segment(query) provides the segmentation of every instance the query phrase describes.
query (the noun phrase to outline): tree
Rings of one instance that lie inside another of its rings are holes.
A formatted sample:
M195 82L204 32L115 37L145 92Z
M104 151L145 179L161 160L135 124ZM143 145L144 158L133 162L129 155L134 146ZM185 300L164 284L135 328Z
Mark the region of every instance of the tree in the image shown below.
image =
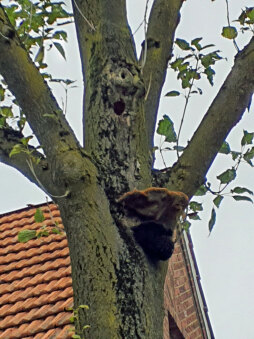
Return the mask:
M49 75L44 72L45 65L43 61L46 47L55 46L64 57L64 51L58 39L66 39L66 33L53 27L53 23L70 20L70 16L63 8L63 2L55 3L45 0L34 4L24 0L9 6L0 5L0 73L3 77L1 89L1 100L10 91L14 97L12 106L2 106L0 121L0 161L17 169L49 194L59 207L67 235L71 259L75 307L88 304L90 309L80 308L77 332L84 337L83 326L90 324L91 328L85 330L85 336L91 338L162 338L163 286L168 262L151 262L135 241L129 228L124 225L126 218L118 200L121 195L136 188L142 190L153 186L183 192L191 198L201 186L204 191L210 187L204 186L206 174L222 146L225 153L228 144L223 143L230 131L242 117L244 112L250 105L254 84L254 38L238 53L232 69L186 148L182 150L173 132L172 123L166 116L157 129L170 142L176 142L175 148L180 156L173 166L162 171L153 169L154 156L153 139L161 91L172 54L176 28L180 20L181 0L168 1L164 0L154 0L140 60L136 57L135 46L127 22L125 1L77 0L72 1L85 85L83 114L84 128L84 147L80 146L64 115L45 80ZM201 76L197 68L191 66L186 57L171 60L171 66L178 72L183 88L192 89L193 81ZM202 72L212 84L214 72L211 67L220 57L217 50L206 54L199 53L199 60L203 67ZM179 39L175 42L180 48L194 56L205 48L200 45L200 39L194 39L191 44ZM253 9L245 9L239 19L241 26L253 25ZM24 124L29 124L42 149L29 145L30 137L23 134ZM235 30L230 25L223 29L223 35L234 40ZM20 109L16 127L10 121L16 104ZM234 175L232 171L220 178L226 185ZM250 144L253 136L246 132L243 143ZM250 162L254 155L252 147L244 157ZM174 90L169 96L179 95ZM37 45L36 56L32 51Z

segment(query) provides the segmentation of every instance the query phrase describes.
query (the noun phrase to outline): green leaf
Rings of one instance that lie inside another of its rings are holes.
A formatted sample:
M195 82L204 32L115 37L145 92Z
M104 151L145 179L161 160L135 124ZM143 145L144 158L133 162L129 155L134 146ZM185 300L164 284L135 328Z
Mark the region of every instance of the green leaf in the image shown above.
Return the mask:
M54 45L65 60L66 60L65 52L64 49L61 44L57 42L53 42Z
M187 41L186 41L182 39L176 39L175 43L176 43L177 46L183 50L190 50L192 49Z
M225 141L224 141L219 151L219 153L225 154L229 154L231 150L229 144Z
M37 238L45 237L49 236L49 232L46 230L42 231L40 231L36 234Z
M201 220L201 219L198 214L198 212L192 212L194 213L189 213L188 216L189 219L194 220Z
M224 198L223 196L219 195L213 200L214 205L215 205L218 209L221 203Z
M247 151L243 156L244 160L248 162L252 167L253 165L251 161L253 159L254 155L254 147L251 147L253 148L247 150Z
M243 146L247 144L252 144L254 134L253 132L251 133L247 132L249 131L244 130L243 133L244 131L244 136L242 137L241 144Z
M43 212L41 209L42 208L37 208L35 213L34 218L35 222L39 223L44 221L45 219Z
M231 26L224 26L221 35L226 38L229 39L235 39L237 36L238 35L237 30L235 27Z
M24 137L21 139L21 143L25 146L27 146L30 140L33 139L33 136L27 136L29 137Z
M243 10L237 21L239 21L241 25L246 25L244 24L250 25L254 24L254 7L246 7L246 10ZM251 28L244 28L248 30Z
M4 99L5 94L5 90L3 87L2 88L0 84L0 101L3 101Z
M32 239L36 238L36 231L34 230L25 229L27 230L23 230L18 233L18 241L22 243L24 243Z
M249 193L251 195L253 195L254 194L253 191L250 190L246 188L242 187L236 187L230 191L232 192L230 193L238 193L236 194Z
M195 38L197 39L193 39L191 42L191 45L195 46L195 47L199 52L202 48L201 45L198 43L204 38Z
M178 68L181 73L181 74L185 74L187 69L189 65L189 62L184 62L186 63L181 64ZM180 78L184 76L178 75L178 78Z
M176 71L180 66L184 60L184 58L177 58L174 62L170 63L171 68L175 70Z
M191 225L191 223L189 221L185 220L182 224L182 228L187 232L188 232Z
M6 118L12 118L13 116L12 107L10 106L3 106L1 107L0 108L0 115L1 115Z
M62 234L61 230L60 230L57 228L52 228L51 232L52 230L52 233L60 235Z
M251 8L247 8L246 11L246 15L250 20L251 21L247 23L252 24L254 23L254 7Z
M242 154L240 152L232 151L231 150L231 155L233 160L235 160Z
M197 191L196 191L194 195L197 196L202 196L206 194L208 190L207 189L203 184L202 187L201 185Z
M171 91L165 94L165 96L169 97L173 97L181 95L180 94L180 92L176 91L172 90L174 91Z
M65 307L65 311L73 311L73 307Z
M56 31L52 36L53 39L64 39L62 40L67 41L67 32L65 31Z
M205 67L204 74L206 74L208 80L211 85L213 86L213 78L215 74L215 72L210 66L206 68Z
M21 153L23 150L24 152L24 148L23 145L19 144L15 144L17 145L14 145L10 153L9 152L9 157L13 157L11 156Z
M240 16L239 16L237 21L239 21L241 25L244 25L245 21L245 20L247 17L245 10L244 12L243 10Z
M236 195L234 195L233 198L237 201L248 201L252 203L253 203L253 200L250 198L246 196Z
M165 136L165 141L170 142L176 142L177 138L176 139L176 134L174 129L174 125L171 119L166 115L164 115L162 120L160 120L158 125L157 132L160 136L161 135Z
M236 176L236 170L232 168L233 169L229 169L222 173L218 176L217 177L218 180L220 180L221 184L227 184L234 180Z
M173 148L173 149L179 151L177 152L181 152L186 148L182 146L177 145L179 146L175 145Z
M207 48L213 47L216 45L213 44L209 44L204 46L200 49L203 50Z
M216 220L216 213L214 208L213 207L211 214L211 215L208 226L208 227L210 234L215 224Z
M198 211L202 211L203 209L202 203L199 203L195 201L191 201L189 205L190 209L194 211L194 212Z
M44 47L43 45L41 46L40 47L35 57L34 61L39 63L40 65L43 61L44 57Z
M75 323L74 322L76 318L77 317L71 316L69 320L71 323Z
M185 77L185 78L182 79L182 88L184 89L190 87L191 87L191 85L189 79Z
M201 58L201 62L204 67L204 68L208 68L210 66L215 64L215 62L223 58L217 53L220 51L215 51L213 52L206 54L208 55L203 55Z

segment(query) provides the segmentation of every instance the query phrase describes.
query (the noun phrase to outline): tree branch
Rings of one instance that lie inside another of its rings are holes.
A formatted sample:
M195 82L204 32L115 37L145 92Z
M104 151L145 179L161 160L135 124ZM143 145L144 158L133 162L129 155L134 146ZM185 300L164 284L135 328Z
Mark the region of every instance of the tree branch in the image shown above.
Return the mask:
M143 71L147 95L145 105L146 118L150 147L153 145L153 139L161 91L165 80L168 62L171 57L175 31L180 19L180 11L183 1L181 0L155 0L150 15L147 34L146 38L147 48L146 58ZM143 57L145 48L145 44L144 43L141 57L141 61Z
M68 149L78 149L78 143L70 127L45 81L39 71L32 62L28 55L27 51L22 47L18 38L6 15L2 6L0 4L0 73L4 78L9 88L16 98L26 117L29 124L43 148L47 157L56 159L57 154Z
M189 144L176 164L173 166L168 184L168 188L179 190L184 192L190 197L195 193L198 188L205 180L205 176L216 156L224 141L233 127L240 121L246 109L249 108L254 90L254 38L252 38L249 44L240 52L236 56L234 65L232 69L199 126Z
M21 151L21 152L10 157L9 155L14 146L18 144L22 145L21 140L24 137L21 132L14 130L10 128L0 129L0 161L5 164L10 166L16 169L20 172L27 178L41 189L45 188L48 190L54 190L50 193L56 194L60 192L55 192L54 187L50 179L49 170L49 165L45 157L34 148L29 145L27 151L29 151L31 155ZM32 162L33 169L36 174L37 178L35 177L30 168L29 163ZM32 155L34 161L30 160Z
M136 57L135 46L127 21L126 6L125 0L112 0L108 1L90 0L85 1L77 0L72 0L75 21L82 64L83 74L85 86L84 91L85 95L84 98L83 121L85 121L84 140L88 132L87 128L88 124L90 107L94 104L93 99L96 92L101 74L106 65L110 63L116 63L116 65L120 63L124 66L126 63L130 64L137 63Z

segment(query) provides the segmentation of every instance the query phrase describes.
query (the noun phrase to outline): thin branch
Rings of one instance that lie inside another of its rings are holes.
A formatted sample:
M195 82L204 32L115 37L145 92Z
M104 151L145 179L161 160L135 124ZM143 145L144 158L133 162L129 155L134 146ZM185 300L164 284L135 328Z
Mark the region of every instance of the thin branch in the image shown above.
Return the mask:
M250 42L242 51L238 53L235 59L235 64L203 119L184 152L172 169L170 178L168 184L168 188L185 192L190 198L204 181L205 183L205 177L221 146L231 130L239 121L250 104L254 89L254 37Z
M144 47L144 51L142 55L141 66L141 74L143 73L143 69L145 65L146 61L147 53L147 15L149 0L146 0L146 4L144 16L144 21L143 19L144 25L144 32L145 38Z
M15 145L20 144L21 146L21 140L24 136L20 132L13 130L10 128L6 129L0 129L0 160L1 162L14 168L21 172L23 175L40 188L40 186L37 181L32 174L26 161L29 159L29 153L21 152L10 157L9 155L11 151ZM50 183L48 165L47 161L42 154L37 151L34 147L28 146L29 152L33 157L34 161L34 165L33 165L37 172L40 179L44 186L48 187Z
M224 0L226 1L227 15L228 26L231 26L230 22L229 11L229 7L228 0ZM237 52L241 51L240 50L237 44L235 39L233 39L233 43L235 48L236 48Z
M182 128L186 113L187 107L189 102L190 96L195 79L193 78L192 78L190 86L188 92L187 96L185 98L185 103L183 112L182 116L178 133L177 138L177 156L179 159L179 151L178 149L180 136ZM198 67L199 59L197 59L196 65L194 70L197 71Z
M143 50L141 56L142 59L146 52L146 62L143 71L144 80L147 93L149 87L149 93L146 95L147 99L145 103L146 120L148 132L150 148L152 148L153 142L153 138L157 115L157 112L160 98L161 90L165 80L168 62L171 57L175 31L180 19L180 11L183 1L181 0L155 0L150 14L147 32L147 53L145 49L145 43L143 46Z
M78 11L83 18L89 26L93 31L97 31L96 30L92 22L89 21L84 15L78 6L75 0L73 0L73 2L75 5Z

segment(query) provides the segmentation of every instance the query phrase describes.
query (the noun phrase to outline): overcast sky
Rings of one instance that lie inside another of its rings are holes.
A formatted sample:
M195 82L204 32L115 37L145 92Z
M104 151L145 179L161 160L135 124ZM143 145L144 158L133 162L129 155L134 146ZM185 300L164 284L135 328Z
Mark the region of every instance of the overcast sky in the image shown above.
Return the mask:
M254 232L253 205L246 202L235 202L231 197L225 198L217 214L217 221L212 234L208 237L208 221L210 216L213 197L206 197L200 200L204 203L205 209L201 216L202 220L194 223L191 228L191 232L194 244L194 248L201 276L201 280L207 303L210 316L216 339L254 339L254 333L252 322L254 318L254 309L253 305L254 295L253 289L254 273L253 263L254 257ZM189 0L184 3L180 25L177 30L177 37L185 39L189 41L202 36L204 44L213 43L227 59L219 62L216 68L215 84L213 88L205 81L200 84L204 95L192 97L183 128L181 143L186 144L208 108L232 66L233 57L236 52L232 42L221 37L222 27L227 25L226 6L226 1L218 0ZM67 117L80 140L82 135L81 120L82 90L82 83L78 53L75 43L75 35L74 30L70 29L69 39L72 43L71 48L66 50L67 58L67 64L61 56L55 54L46 58L50 65L49 72L53 72L54 76L76 80L77 87L68 91L68 104ZM0 214L25 207L30 203L46 203L45 193L37 188L15 170L0 164L0 179L1 195ZM178 98L162 98L160 106L160 117L165 114L169 115L174 122L177 131L183 110L184 101ZM240 139L244 129L254 133L253 104L250 112L245 114L244 118L231 133L228 140L234 150L240 150ZM144 16L145 0L126 0L130 24L134 31L142 21ZM216 184L216 176L230 167L232 163L224 155L220 155L215 161L208 175L210 181ZM243 165L240 169L237 181L235 186L245 186L254 191L253 169L247 165ZM241 14L241 8L253 5L253 0L229 0L230 14L231 21L235 19ZM169 77L163 90L163 94L175 89L180 89L179 84L171 81L176 77L173 73L169 71ZM138 52L144 36L144 29L142 26L135 35ZM65 97L65 92L58 84L54 89L60 104ZM245 34L237 40L241 49L251 37ZM165 154L165 161L169 167L172 163L172 154ZM158 154L156 163L158 167L162 166L162 159Z

